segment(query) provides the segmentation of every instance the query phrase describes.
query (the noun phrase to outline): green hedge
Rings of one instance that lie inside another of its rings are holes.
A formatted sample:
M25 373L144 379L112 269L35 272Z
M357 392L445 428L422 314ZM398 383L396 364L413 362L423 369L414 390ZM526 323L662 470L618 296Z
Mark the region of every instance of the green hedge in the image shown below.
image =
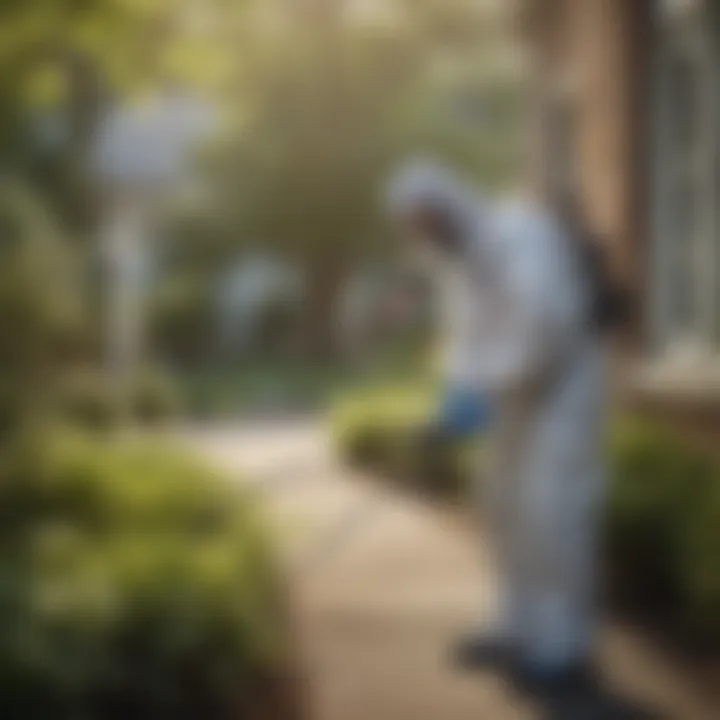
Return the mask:
M674 613L683 625L720 641L720 465L707 454L687 444L673 434L641 419L618 419L610 432L609 446L611 474L605 525L605 557L613 591L625 600ZM469 448L445 442L423 443L423 429L432 401L432 392L423 387L385 388L344 399L335 409L333 427L338 448L347 461L385 476L398 483L452 497L461 497L470 481Z
M166 449L133 443L105 444L66 434L55 434L19 441L0 458L0 698L0 717L7 719L106 720L125 718L205 718L216 719L272 717L264 714L276 694L286 661L285 627L281 588L265 528L254 504L209 469L171 448Z
M66 373L58 383L55 406L61 418L74 426L88 430L107 430L118 426L124 418L146 425L158 423L178 415L182 407L179 389L168 375L158 371L144 371L137 376L122 398L114 389L112 380L104 373L93 369Z
M720 502L720 467L715 458L687 443L673 433L650 422L634 419L617 422L611 435L610 452L611 481L607 511L607 551L610 571L618 587L642 602L674 610L682 615L685 622L703 633L715 635L720 639Z

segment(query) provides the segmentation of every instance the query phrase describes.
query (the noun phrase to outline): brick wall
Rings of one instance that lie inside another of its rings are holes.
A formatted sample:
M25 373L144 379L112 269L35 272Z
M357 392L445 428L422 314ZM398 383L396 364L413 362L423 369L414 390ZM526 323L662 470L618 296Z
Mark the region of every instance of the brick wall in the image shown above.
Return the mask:
M535 186L543 193L547 190L556 163L557 149L551 148L553 118L552 109L558 98L572 106L575 131L571 141L575 160L575 184L579 187L592 222L598 233L607 240L614 274L641 301L645 294L643 288L645 279L646 193L649 166L646 149L650 81L648 72L652 49L652 0L535 0L525 28L526 36L534 55L536 131L536 155L533 176ZM643 343L642 306L640 301L628 343L636 349Z

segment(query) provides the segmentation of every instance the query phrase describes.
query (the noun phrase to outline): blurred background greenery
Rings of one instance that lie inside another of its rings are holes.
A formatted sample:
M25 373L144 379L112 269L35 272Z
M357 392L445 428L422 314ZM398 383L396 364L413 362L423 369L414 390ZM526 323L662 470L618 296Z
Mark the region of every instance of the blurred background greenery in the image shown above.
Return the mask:
M126 345L122 374L147 373L146 364L172 373L189 392L191 409L204 377L226 378L231 388L253 383L258 366L281 366L276 379L292 377L290 367L299 368L300 396L317 364L377 366L400 345L426 342L426 310L400 262L398 243L385 225L381 199L384 177L398 159L419 150L449 159L492 188L503 188L517 180L524 157L522 66L510 40L504 3L428 0L381 2L210 0L123 0L71 3L40 1L2 3L2 70L0 74L0 168L25 200L4 198L18 231L34 237L40 212L57 253L66 256L79 315L75 319L75 366L82 361L90 373L120 374L113 358ZM107 238L124 219L135 224L123 255ZM114 304L125 302L128 318L119 330L113 319ZM60 289L47 287L36 277L33 292L42 287L54 305ZM238 412L250 395L235 392ZM273 402L286 391L280 381Z
M0 718L287 718L291 653L284 591L268 528L253 501L197 459L122 432L130 426L332 407L336 442L348 460L454 501L462 497L474 458L473 448L427 443L419 433L434 401L432 300L427 287L403 264L403 250L383 218L382 191L387 172L402 158L420 151L447 160L489 189L502 191L520 182L527 156L528 94L521 55L512 40L509 2L484 0L0 0L0 533ZM701 634L720 634L720 488L715 461L659 431L623 421L613 444L613 494L608 516L608 558L624 586L650 588Z
M0 515L4 540L0 554L0 716L4 718L290 718L299 713L285 593L268 526L250 497L195 457L126 431L164 422L323 407L341 390L428 372L432 321L427 289L403 267L401 249L383 221L382 190L387 171L403 156L422 150L451 160L494 189L510 185L521 170L524 96L518 58L511 52L503 3L440 0L335 2L327 0L1 0L0 5Z

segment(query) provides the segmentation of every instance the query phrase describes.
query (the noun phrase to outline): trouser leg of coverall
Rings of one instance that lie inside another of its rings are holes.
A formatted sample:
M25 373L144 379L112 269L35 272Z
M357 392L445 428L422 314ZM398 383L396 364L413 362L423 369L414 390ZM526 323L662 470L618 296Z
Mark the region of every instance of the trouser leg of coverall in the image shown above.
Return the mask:
M493 634L498 640L514 646L520 643L525 633L526 597L521 569L521 546L516 529L520 520L520 464L518 452L524 430L524 424L516 421L513 411L509 411L500 419L494 443L493 459L486 477L482 495L479 501L484 509L485 522L484 527L498 585L495 625Z
M600 506L599 492L602 482L599 472L579 466L577 474L565 472L563 468L548 465L528 471L521 496L520 523L516 526L523 549L521 573L527 607L523 655L530 665L548 668L568 666L589 659L596 622L594 577L597 529Z

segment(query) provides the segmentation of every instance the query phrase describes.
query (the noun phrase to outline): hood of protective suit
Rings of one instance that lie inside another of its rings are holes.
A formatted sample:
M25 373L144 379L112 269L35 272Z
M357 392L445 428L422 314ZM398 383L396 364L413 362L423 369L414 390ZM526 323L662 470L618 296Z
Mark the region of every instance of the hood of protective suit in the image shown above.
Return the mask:
M572 341L584 333L582 318L585 299L568 240L552 214L528 201L491 203L443 168L428 162L416 162L405 167L396 176L389 191L390 211L397 217L410 217L414 209L431 206L453 214L461 231L459 244L453 251L431 250L429 268L438 290L440 322L446 378L452 383L490 390L509 389L548 369ZM425 242L426 250L434 244Z
M463 246L469 247L481 231L483 223L488 218L489 206L484 200L448 170L437 164L427 161L414 161L401 168L391 182L388 193L388 202L390 215L401 220L412 216L419 208L432 208L452 218ZM427 238L417 238L412 251L418 257L422 257L434 271L457 262L462 263L462 256L440 250L435 242Z

